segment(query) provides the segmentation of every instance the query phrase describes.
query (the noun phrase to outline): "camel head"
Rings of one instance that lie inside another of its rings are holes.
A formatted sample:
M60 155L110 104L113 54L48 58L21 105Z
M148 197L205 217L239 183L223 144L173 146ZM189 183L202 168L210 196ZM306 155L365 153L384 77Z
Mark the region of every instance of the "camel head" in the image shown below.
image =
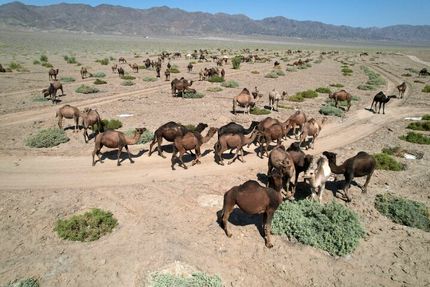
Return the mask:
M207 129L208 125L204 123L200 123L195 127L195 131L199 132L200 134L206 127Z
M334 99L335 97L335 93L330 93L329 95L329 99Z
M283 91L281 96L281 100L285 100L285 96L289 96L288 95L287 91Z
M329 117L324 116L321 120L321 124L325 124L327 122L328 118Z
M396 95L391 95L386 97L389 99L394 98L398 98L397 97Z
M135 131L135 133L140 135L144 133L147 129L145 128L136 128Z
M325 151L324 150L323 155L326 156L329 161L331 161L336 162L336 158L337 154L332 152Z
M283 175L281 171L275 168L273 169L272 169L268 175L268 179L270 184L276 191L280 192L282 188L283 179Z

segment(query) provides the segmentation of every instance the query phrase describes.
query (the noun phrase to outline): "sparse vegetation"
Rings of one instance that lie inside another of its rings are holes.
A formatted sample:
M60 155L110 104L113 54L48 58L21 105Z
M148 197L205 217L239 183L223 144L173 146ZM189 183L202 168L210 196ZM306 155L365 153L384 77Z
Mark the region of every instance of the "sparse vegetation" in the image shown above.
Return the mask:
M103 72L95 72L97 73L93 73L92 76L96 78L103 78L107 75Z
M303 200L295 202L285 202L281 204L275 213L272 225L273 233L280 235L285 235L296 238L299 242L319 248L323 249L333 255L343 256L353 252L358 245L359 241L364 236L364 231L360 223L357 215L351 210L343 205L333 201L325 205L323 205L315 201L307 200Z
M430 120L430 114L426 114L422 116L422 120Z
M264 76L266 77L264 78L278 78L278 74L274 71L272 71Z
M255 107L250 110L250 112L251 114L256 115L266 115L272 113L270 112L272 111L262 108Z
M217 276L210 276L205 273L198 272L193 274L189 277L181 277L177 276L167 273L156 273L152 275L151 280L150 286L155 287L223 287L221 279Z
M72 77L61 77L60 80L61 82L66 83L74 82L76 80Z
M170 73L180 73L180 71L177 65L172 65L170 69L169 68Z
M209 92L215 92L213 93L219 92L223 90L221 87L210 87L206 90Z
M426 93L430 93L430 85L425 85L422 90L422 92Z
M39 65L42 63L38 60L34 60L33 63L35 65Z
M121 121L116 119L103 119L100 124L95 124L94 129L95 132L102 132L106 130L115 130L121 128L123 125Z
M10 62L8 65L8 68L11 70L15 70L20 71L22 69L22 65L18 63L14 62Z
M98 239L104 235L111 232L118 224L117 220L113 217L112 213L99 209L95 208L81 215L75 215L68 219L61 220L61 219L57 221L54 229L62 239L70 240L75 241L93 241Z
M75 57L74 56L70 56L66 55L65 54L64 59L68 64L76 64L77 62Z
M406 135L400 136L400 139L404 140L408 142L420 144L430 145L430 137L419 133L412 132L408 132L408 134Z
M334 83L336 84L330 84L331 87L341 88L345 86L339 83Z
M134 82L130 80L128 80L121 82L121 85L124 86L133 86L135 83Z
M334 116L341 117L343 116L343 112L341 109L337 108L331 103L327 103L320 108L319 112L320 114Z
M421 229L425 231L430 232L430 224L429 209L422 203L402 198L389 193L376 195L375 202L375 207L380 213L389 218L394 222L400 224Z
M148 130L147 130L142 133L140 140L136 143L139 144L145 144L153 140L154 136L154 133ZM126 135L130 136L130 137L134 135L135 129L129 129L126 133Z
M242 56L236 56L231 59L231 60L233 68L234 69L239 69L240 67L240 65L242 61Z
M331 92L330 88L324 87L320 87L315 90L315 91L319 93L331 94L332 90Z
M288 72L297 72L297 69L294 67L287 67L286 70Z
M374 90L376 86L377 87L386 84L386 82L381 76L381 75L373 71L367 67L363 66L362 65L362 69L367 76L368 76L368 80L366 83L366 85L361 85L358 87L360 90L360 86L362 86L361 89L363 89L365 88L369 90Z
M224 78L220 76L215 75L209 78L208 79L209 82L224 82Z
M42 62L41 66L42 65L44 67L48 68L52 68L53 66L53 65L47 62Z
M30 147L35 148L46 148L53 147L58 145L69 141L69 139L64 131L64 130L57 128L47 128L49 129L44 129L40 130L35 134L30 136L25 140L25 144Z
M405 73L400 76L406 77L410 77L413 76L409 73Z
M137 78L133 76L128 74L125 74L125 75L121 77L121 79L126 80L134 80Z
M295 95L301 96L303 98L314 98L318 97L318 93L316 91L312 90L308 90L300 92L299 92Z
M390 155L386 153L382 152L382 153L373 154L376 161L376 169L382 170L397 171L401 171L406 169L405 165L399 162Z
M157 78L153 77L151 77L147 76L143 78L143 81L148 82L153 82L157 81Z
M11 282L4 286L6 287L38 287L40 286L38 280L34 278L28 278L18 281L18 280Z
M97 88L82 84L82 85L79 86L75 91L76 93L80 93L87 94L96 93L100 91Z
M48 62L48 57L45 55L41 55L40 58L40 62Z
M303 102L304 100L303 96L299 94L295 94L297 95L290 96L288 97L288 101L297 102Z
M421 121L417 122L413 122L408 124L407 128L409 129L423 131L430 131L430 121Z
M278 108L285 109L293 109L293 107L286 105L280 104L279 103Z
M374 86L366 84L359 84L361 85L357 86L357 89L364 90L375 90L376 88Z
M97 59L96 62L101 64L102 65L108 65L109 63L109 58L106 58L102 59Z
M107 82L98 78L93 82L96 86L97 85L107 84Z
M351 76L353 72L353 70L348 67L349 66L343 65L341 69L342 74L345 76Z
M260 74L260 72L256 70L251 71L252 74Z
M237 82L233 80L228 80L230 81L226 81L221 84L221 86L228 88L235 88L239 87L239 83L237 83Z
M193 93L195 92L184 92L183 94L182 92L182 97L185 98L189 98L193 99L198 98L203 98L204 96L204 94L197 92Z

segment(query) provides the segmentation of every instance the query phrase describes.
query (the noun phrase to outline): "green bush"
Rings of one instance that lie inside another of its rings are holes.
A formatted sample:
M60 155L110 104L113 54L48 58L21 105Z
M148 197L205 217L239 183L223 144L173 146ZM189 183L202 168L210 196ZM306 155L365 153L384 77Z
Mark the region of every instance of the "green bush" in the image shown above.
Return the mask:
M376 88L374 86L366 84L362 84L358 86L357 85L357 89L362 90L375 90Z
M210 276L204 273L198 272L199 273L194 273L189 277L181 277L166 273L157 273L153 274L151 278L151 282L150 286L155 287L223 287L221 279L217 276Z
M420 122L415 122L409 123L407 127L408 129L424 131L430 131L430 121L418 121Z
M157 81L157 78L153 77L147 77L149 76L145 77L144 76L143 81L148 82L153 82Z
M331 87L341 88L345 86L339 83L335 83L337 84L330 84Z
M215 92L213 93L218 92L219 92L223 90L222 88L218 87L210 87L206 90L209 92Z
M221 84L221 86L228 88L235 88L239 87L239 83L237 83L237 82L233 80L228 80L230 81L226 81Z
M271 72L275 72L278 76L285 76L285 73L280 69L275 69Z
M10 68L8 69L15 70L21 70L22 68L21 64L14 62L10 62L8 66Z
M307 91L303 91L296 94L297 95L299 95L303 97L304 98L314 98L318 97L318 93L316 91L312 90L305 90Z
M301 94L297 93L296 95L290 96L288 97L288 101L297 102L303 102L304 100L303 96Z
M177 65L172 65L170 69L169 68L170 73L180 73L180 71Z
M405 73L400 76L406 77L410 77L413 76L409 73Z
M412 132L408 132L408 134L406 135L400 136L400 139L413 143L429 145L430 143L430 137L427 136L419 133Z
M353 70L347 67L343 66L341 70L343 75L345 76L349 76L352 75L353 71Z
M64 130L57 128L47 128L49 129L45 129L39 130L37 134L29 136L24 143L28 146L34 148L46 148L53 147L65 142L69 141L69 139L64 131Z
M182 97L185 98L189 98L193 99L198 98L203 98L204 96L204 94L197 92L193 93L195 92L184 92L183 94L182 92Z
M366 83L367 85L372 86L378 86L386 84L386 82L381 76L381 75L373 71L367 67L363 66L362 67L362 68L364 72L368 77L368 81Z
M382 153L373 154L376 161L376 169L381 170L397 171L401 171L406 169L406 166L396 160L390 155L386 153L382 152Z
M194 130L195 132L196 126L192 124L186 124L188 125L184 125L186 129L193 132Z
M224 82L224 78L220 76L215 75L209 78L208 79L209 82Z
M231 60L233 68L234 69L239 69L240 67L240 65L242 61L242 56L236 56L231 59Z
M382 152L389 155L393 155L397 156L402 153L402 150L400 146L397 146L393 147L387 147L382 149Z
M61 219L56 222L54 229L62 239L70 240L75 241L93 241L98 239L104 235L111 232L113 228L117 226L118 222L113 216L111 212L104 211L100 209L95 208L81 215L75 215L68 219L61 220Z
M107 84L107 82L98 78L93 82L96 86L97 85Z
M333 255L343 256L353 252L358 245L359 241L364 236L364 231L359 221L358 217L354 212L342 205L334 201L325 205L323 205L315 201L307 200L303 200L295 202L285 202L281 204L275 213L272 224L272 229L275 234L284 235L296 238L299 242L319 248L323 249Z
M41 64L39 60L34 60L33 63L35 65L40 65Z
M45 55L41 55L40 58L40 62L48 62L48 57Z
M121 79L126 80L134 80L137 78L131 75L125 74L127 75L122 76Z
M109 63L109 59L107 58L103 58L105 59L97 59L96 62L100 63L102 65L108 65Z
M140 140L136 143L139 144L145 144L153 140L154 136L154 133L148 130L147 130L142 133ZM130 137L131 137L134 135L135 129L131 129L126 132L126 135Z
M42 62L41 66L42 65L44 67L48 68L52 68L53 66L53 65L47 62Z
M121 82L121 85L124 86L133 86L135 83L134 82L130 80L128 80Z
M79 86L75 91L75 92L79 93L88 94L100 92L99 91L97 88L89 86L83 84Z
M18 281L18 280L11 282L4 286L6 287L38 287L40 286L38 280L34 278L29 278L22 280Z
M422 116L422 120L430 120L430 114L427 114Z
M278 78L278 74L274 71L272 71L264 76L266 77L264 78Z
M256 115L266 115L272 113L270 112L272 111L262 108L255 107L250 110L250 112L251 114Z
M65 61L69 64L76 64L77 62L74 56L69 56L65 55L64 58Z
M72 77L62 77L61 76L60 81L66 83L74 82L76 80Z
M380 213L389 218L394 222L400 224L421 229L428 232L430 231L430 226L429 209L422 203L410 200L395 196L389 193L384 194L380 194L376 195L375 202L375 207Z
M425 85L422 90L422 92L426 93L430 93L430 85Z
M97 73L93 73L92 76L96 78L103 78L107 75L103 72L95 72Z
M251 71L252 74L260 74L260 72L256 70Z
M99 127L96 123L95 127L95 131L99 131L100 132L104 130L115 130L120 128L123 126L121 121L116 119L112 119L108 120L109 119L103 119L101 122L102 127Z
M331 94L332 92L329 88L325 87L320 87L315 90L315 91L319 93Z
M327 104L325 105L324 105L320 108L319 113L325 115L330 115L334 116L341 117L343 116L343 112L341 109L337 108L332 104Z
M294 67L287 67L286 70L288 72L295 72L298 70Z

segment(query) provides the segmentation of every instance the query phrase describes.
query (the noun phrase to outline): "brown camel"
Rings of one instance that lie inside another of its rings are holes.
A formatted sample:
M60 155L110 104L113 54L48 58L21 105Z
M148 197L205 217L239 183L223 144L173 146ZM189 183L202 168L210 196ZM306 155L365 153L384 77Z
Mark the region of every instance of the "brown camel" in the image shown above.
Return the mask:
M305 142L307 138L308 137L312 137L312 139L310 143L306 145L306 149L307 149L311 146L313 150L315 141L319 134L322 128L322 127L327 120L328 119L327 117L323 117L323 118L316 120L312 118L308 121L305 124L302 132L300 136L300 142L299 147L301 147L304 141Z
M59 69L55 69L51 68L48 73L49 75L49 80L57 80L57 76L59 72Z
M81 67L80 74L81 74L81 78L84 79L88 76L88 71L86 67Z
M239 94L233 98L233 114L236 114L236 105L245 108L245 113L249 114L250 113L250 109L255 106L257 102L260 97L258 95L256 96L251 95L251 94L248 89L244 88Z
M183 78L179 79L175 78L171 83L171 88L172 94L175 98L180 92L181 94L187 90L188 91L192 89L190 87L193 83L192 79L190 82L182 77Z
M185 135L189 130L184 126L180 124L171 121L165 124L164 124L157 129L154 133L154 137L150 145L148 156L152 156L150 155L154 152L152 149L156 141L158 145L157 147L158 153L161 157L166 158L162 152L161 146L163 138L170 142L174 142L175 138L181 136ZM203 123L199 123L194 130L200 133L209 125Z
M299 110L292 115L282 124L285 130L285 136L289 136L288 135L291 129L293 129L293 135L294 133L296 139L298 139L301 132L307 120L307 118L304 112Z
M111 68L113 73L117 73L116 72L118 68L118 66L116 63L112 65Z
M133 65L129 64L130 68L132 68L133 72L138 73L139 70L139 66L135 63L131 64Z
M201 150L201 146L209 141L214 135L217 131L217 128L211 127L208 131L207 135L203 137L199 132L193 131L195 132L189 131L182 136L179 136L175 138L173 146L173 152L171 160L171 164L172 170L175 170L174 166L176 161L174 160L179 159L180 164L185 170L187 167L183 161L183 156L187 150L188 151L195 150L195 155L196 155L195 159L191 165L200 164ZM179 157L177 157L177 152L179 152Z
M165 70L165 75L166 81L169 81L170 79L170 70L168 69Z
M78 126L80 114L80 112L78 108L70 105L65 105L59 109L56 113L56 117L58 117L59 118L58 123L59 128L61 129L63 128L62 123L62 119L64 118L69 119L73 119L75 123L74 132L78 132Z
M64 92L63 90L62 83L58 81L55 81L51 83L47 89L43 89L42 92L45 98L49 96L53 104L54 103L58 103L57 98L57 91L60 90L61 90L61 96L64 96Z
M352 98L351 94L346 91L342 89L342 90L329 94L329 98L335 100L335 107L338 107L338 102L341 101L347 101L347 110L348 112L351 106L351 102Z
M287 150L288 154L292 157L294 163L295 169L295 179L294 184L296 185L297 183L299 174L302 172L306 173L311 165L313 161L313 156L308 154L306 154L300 149L298 141L290 145Z
M188 72L191 73L193 68L193 64L190 62L187 66Z
M282 143L282 139L285 133L285 130L280 123L276 123L265 129L263 131L259 131L260 135L259 140L260 148L261 152L260 157L263 158L265 152L267 156L269 156L268 150L271 143L275 141L277 142L277 146L280 146Z
M147 128L136 128L133 137L129 137L120 131L110 130L98 134L95 139L95 147L92 153L92 165L95 166L95 162L94 158L96 154L101 164L103 162L100 156L100 151L103 146L110 148L114 148L118 149L117 162L117 166L120 166L120 156L123 148L125 147L128 154L128 157L131 163L134 163L129 152L128 145L134 145L139 141L142 134Z
M407 87L405 82L403 82L403 83L397 86L397 90L398 88L400 98L403 98L403 96L405 92Z
M367 186L376 167L376 162L374 157L362 151L353 157L349 158L344 162L340 166L336 165L336 154L331 152L326 151L322 154L327 157L332 174L344 174L345 180L344 193L348 202L350 202L351 198L348 192L351 183L354 177L360 177L367 176L365 184L361 188L363 193L367 193Z
M286 198L291 199L289 200L294 200L294 196L295 192L296 182L293 183L293 179L296 179L296 172L293 157L286 151L284 146L278 146L273 149L268 157L268 175L272 173L274 168L278 170L282 173L283 177L282 186L280 187L275 187L277 190L283 187L286 193ZM291 183L291 192L289 191L290 187Z
M87 131L90 126L93 131L96 129L94 127L96 123L101 128L103 128L101 123L101 119L99 113L94 108L94 110L90 108L85 108L83 112L79 114L82 119L82 122L84 130L83 134L85 143L89 142L89 136ZM95 135L94 138L95 139L99 131L97 130Z
M123 57L119 57L118 59L119 63L125 64L126 63L127 63L126 59Z
M241 133L225 133L219 136L218 140L214 147L215 159L218 164L224 165L223 158L222 156L223 152L229 149L236 149L236 155L227 163L229 164L233 163L235 159L239 157L239 151L241 154L241 159L242 163L245 163L244 158L244 152L243 147L253 142L258 134L258 131L254 131L249 137L245 137L245 135Z
M238 205L242 211L248 214L263 214L263 224L265 244L268 248L274 247L271 241L271 224L274 213L283 200L281 193L271 188L264 187L254 180L250 180L240 185L232 188L225 193L224 198L223 208L218 219L218 221L222 226L227 236L231 238L232 234L228 229L228 221L229 217L232 212L235 205Z
M125 73L124 69L122 67L118 67L117 70L118 74L120 78L124 77Z

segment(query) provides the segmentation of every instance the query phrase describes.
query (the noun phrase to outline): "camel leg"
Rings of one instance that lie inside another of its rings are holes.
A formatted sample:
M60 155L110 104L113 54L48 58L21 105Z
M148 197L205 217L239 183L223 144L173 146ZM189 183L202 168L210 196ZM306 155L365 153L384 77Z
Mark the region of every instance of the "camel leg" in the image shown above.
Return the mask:
M349 190L351 182L353 178L353 176L349 174L345 174L345 182L344 193L347 200L347 202L351 202L351 198L349 194Z
M266 247L268 248L272 248L273 246L273 244L271 242L271 223L273 218L274 212L274 210L270 209L265 212L265 215L263 219L264 220L263 225L264 223L265 242Z
M364 186L362 188L362 193L367 193L367 187L369 183L374 171L373 171L367 176Z
M241 159L242 163L245 163L244 156L244 151L242 146L241 151L241 155L242 161Z
M385 103L386 102L382 103L383 110L383 114L385 114Z
M185 148L184 150L183 148L179 150L179 159L180 163L184 169L187 169L188 168L183 161L183 156L185 153Z
M131 163L135 163L134 162L131 157L130 151L129 150L128 145L125 145L126 150L128 154L128 157Z
M177 153L177 149L176 149L175 145L173 145L173 149L171 161L171 166L172 170L175 170L174 166Z
M378 114L380 114L380 110L382 105L382 102L379 102Z
M321 204L322 200L323 192L325 188L325 183L322 183L320 187L319 188L319 201Z
M60 129L64 128L62 126L62 117L63 119L62 115L59 115L58 125Z
M201 163L199 159L200 159L200 155L201 155L200 151L200 147L196 147L195 150L196 157L192 164L194 166L195 164L199 164Z
M79 126L79 117L76 117L74 118L75 122L74 132L78 132Z
M157 137L157 147L158 153L162 158L166 158L167 157L163 155L161 145L163 140L162 137Z
M230 215L233 210L234 205L228 204L225 203L225 199L224 201L224 206L222 214L222 220L223 228L227 237L232 237L232 233L228 230L228 220Z
M87 137L89 139L87 131L87 130L84 126L84 130L83 134L85 143L88 143Z
M122 165L120 163L120 157L122 150L123 147L121 145L119 148L118 146L117 161L117 166L118 166Z
M351 101L346 102L348 103L347 111L349 111L351 106Z
M218 150L218 155L219 163L220 165L224 165L224 161L223 156L222 158L223 152L227 149L224 147L220 147L219 152Z
M238 156L240 151L240 148L237 148L235 156L228 162L229 165L233 163Z
M152 151L153 146L157 140L157 138L155 135L150 145L149 151L148 154L149 158L153 152L153 149Z

